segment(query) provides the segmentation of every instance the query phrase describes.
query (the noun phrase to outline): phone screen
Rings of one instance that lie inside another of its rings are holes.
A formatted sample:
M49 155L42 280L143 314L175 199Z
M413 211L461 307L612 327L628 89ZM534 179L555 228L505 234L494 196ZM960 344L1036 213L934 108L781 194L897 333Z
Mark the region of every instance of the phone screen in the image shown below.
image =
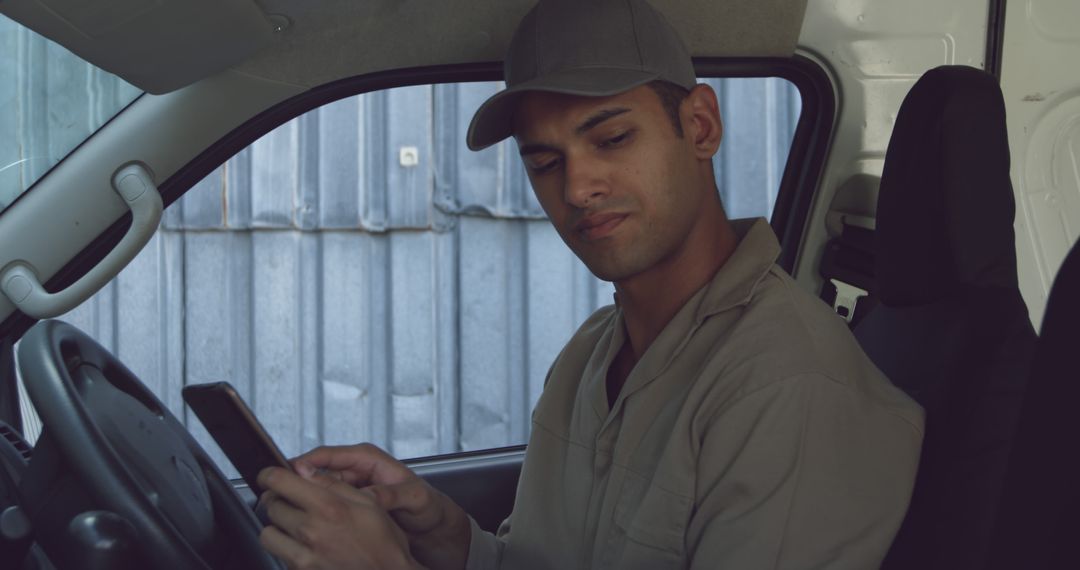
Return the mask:
M257 497L265 491L257 483L256 479L259 472L266 467L277 466L292 470L289 463L250 409L231 385L225 381L215 383L190 385L183 388L182 393L184 399Z

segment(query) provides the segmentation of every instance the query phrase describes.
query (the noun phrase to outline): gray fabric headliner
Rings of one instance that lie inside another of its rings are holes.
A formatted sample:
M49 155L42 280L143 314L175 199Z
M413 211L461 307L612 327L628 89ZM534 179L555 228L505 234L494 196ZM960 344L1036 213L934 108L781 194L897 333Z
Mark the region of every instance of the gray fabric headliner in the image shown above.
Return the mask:
M331 0L315 3L305 0L259 0L267 13L286 15L293 22L291 27L279 35L275 44L236 68L254 76L310 87L338 79L386 69L440 64L499 61L519 20L536 0L438 0L416 1L388 0ZM694 56L790 56L794 52L801 28L807 0L652 0L653 5L665 14L682 35Z
M338 79L387 69L500 60L517 23L536 0L158 0L149 4L141 0L98 0L90 5L78 0L0 0L0 10L98 66L153 94L175 90L229 67L252 76L302 87L312 87ZM807 0L651 0L682 34L694 56L791 56L799 36ZM282 21L276 16L285 16L292 24L272 35L270 21Z
M0 0L0 11L29 28L54 41L93 64L119 76L143 90L157 94L172 91L238 64L272 41L272 25L254 0L95 0Z

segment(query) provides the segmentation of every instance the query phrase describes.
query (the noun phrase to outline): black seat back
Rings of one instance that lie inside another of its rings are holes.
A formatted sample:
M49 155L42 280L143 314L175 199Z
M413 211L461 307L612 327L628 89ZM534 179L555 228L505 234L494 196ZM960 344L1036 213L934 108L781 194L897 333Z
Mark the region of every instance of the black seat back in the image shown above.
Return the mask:
M895 383L922 404L927 415L923 453L909 512L883 568L982 568L994 529L995 513L1035 335L1018 288L1013 227L1015 207L1009 172L1009 157L1003 97L994 77L972 67L948 66L928 71L914 86L902 104L886 156L876 214L876 250L877 304L854 331L871 360Z
M1052 287L1031 367L1022 413L1009 465L1008 477L998 513L997 530L993 544L990 567L996 569L1034 568L1047 569L1080 569L1080 449L1080 360L1077 356L1080 351L1080 243L1074 245L1059 271Z

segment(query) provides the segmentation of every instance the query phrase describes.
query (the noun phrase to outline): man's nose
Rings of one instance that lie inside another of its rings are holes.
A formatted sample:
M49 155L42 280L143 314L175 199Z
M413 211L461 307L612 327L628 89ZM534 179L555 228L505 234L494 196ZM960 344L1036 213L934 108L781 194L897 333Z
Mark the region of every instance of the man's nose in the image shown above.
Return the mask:
M605 197L610 191L601 165L583 158L572 158L567 157L564 164L565 182L564 194L567 203L578 208L586 208Z

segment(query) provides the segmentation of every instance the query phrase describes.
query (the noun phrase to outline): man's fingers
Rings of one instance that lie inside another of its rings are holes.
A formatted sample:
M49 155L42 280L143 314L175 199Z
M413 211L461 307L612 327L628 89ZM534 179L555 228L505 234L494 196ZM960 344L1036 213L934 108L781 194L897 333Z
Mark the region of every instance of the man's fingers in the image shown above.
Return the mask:
M256 507L263 505L277 498L277 494L272 491L266 490L258 498L257 496Z
M327 489L322 485L311 482L288 470L277 467L267 467L260 472L257 480L259 485L270 491L303 510L311 510L316 509L325 504L328 499L333 500Z
M323 517L333 517L339 515L343 499L352 503L359 503L368 506L379 506L371 493L362 491L343 481L330 477L316 474L307 480L283 468L270 467L259 473L259 484L270 490L263 496L276 498L266 506L285 504L299 512L317 513ZM290 534L303 540L291 527L283 527ZM267 512L276 525L279 521L268 511Z
M372 485L361 489L370 492L375 498L376 503L386 511L403 510L414 513L420 512L430 504L431 496L427 486L421 479L394 485Z
M409 543L404 532L377 502L372 492L358 489L330 474L312 473L306 478L285 468L269 467L258 473L258 484L268 490L262 498L270 522L260 536L260 541L268 551L284 560L290 568L394 568L415 567L416 563L409 554ZM410 496L404 490L394 495ZM395 499L399 504L407 500Z
M322 469L341 473L344 481L354 485L391 484L400 482L412 474L409 470L386 452L371 444L361 444L350 446L323 446L312 450L296 458L293 463L295 469L307 471L309 466L317 470Z
M283 561L290 569L301 568L314 568L314 553L306 546L286 534L275 526L266 526L260 534L260 543L269 552Z
M279 500L277 494L272 491L264 491L258 498L254 508L255 515L263 525L270 524L267 512L267 507L269 503L275 500Z
M272 525L277 527L293 538L302 541L301 527L307 514L279 498L265 503L263 508Z
M392 515L398 521L403 516L408 517L413 526L424 521L437 522L439 515L432 512L431 505L434 497L424 482L419 480L397 485L379 486L372 486L357 488L341 481L320 475L314 475L309 481L322 487L345 501L364 503L378 508Z
M359 489L346 481L332 474L328 475L321 473L316 473L306 479L310 482L336 494L344 497L350 500L375 501L370 493L361 493Z
M441 496L422 480L418 479L397 485L382 485L372 486L361 489L372 494L377 505L387 512L404 528L414 531L432 528L442 523L445 516L445 506L440 504Z

